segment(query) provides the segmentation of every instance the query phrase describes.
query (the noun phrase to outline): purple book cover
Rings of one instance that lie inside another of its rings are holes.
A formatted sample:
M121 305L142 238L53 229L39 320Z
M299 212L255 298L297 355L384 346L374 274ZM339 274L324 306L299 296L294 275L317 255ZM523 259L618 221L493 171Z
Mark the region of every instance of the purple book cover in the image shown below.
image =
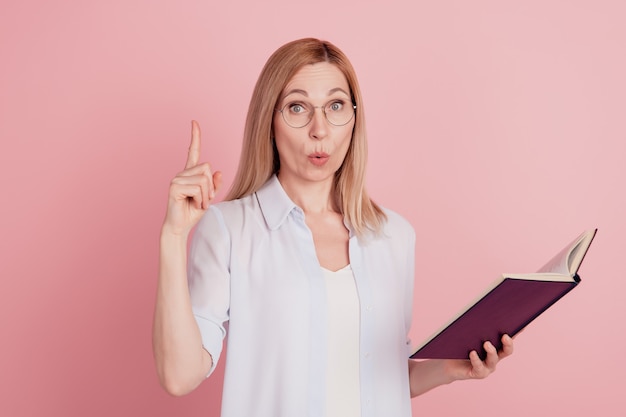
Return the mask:
M576 275L571 282L540 281L506 278L496 287L488 293L484 297L411 356L414 359L467 359L470 352L475 349L483 360L486 354L482 346L485 341L489 340L498 349L503 348L500 339L505 334L513 336L577 285L580 280Z

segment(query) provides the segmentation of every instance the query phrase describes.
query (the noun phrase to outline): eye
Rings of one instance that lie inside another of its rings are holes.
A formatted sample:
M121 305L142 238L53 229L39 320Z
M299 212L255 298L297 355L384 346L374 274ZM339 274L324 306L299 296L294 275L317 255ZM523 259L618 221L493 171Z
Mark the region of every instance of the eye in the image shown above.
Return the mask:
M334 101L328 104L327 109L332 112L338 112L342 110L344 106L344 102L340 100L336 101Z
M289 112L296 115L302 114L306 112L307 110L305 106L300 103L293 103L288 105Z

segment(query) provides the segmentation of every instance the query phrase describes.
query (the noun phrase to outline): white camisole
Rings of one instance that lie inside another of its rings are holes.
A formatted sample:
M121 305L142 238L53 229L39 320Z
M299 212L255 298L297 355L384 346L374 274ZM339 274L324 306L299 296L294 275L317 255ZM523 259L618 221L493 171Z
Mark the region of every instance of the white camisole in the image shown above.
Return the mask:
M326 417L357 417L361 415L360 405L359 344L360 312L358 295L351 267L347 266L335 272L322 268L325 276L328 314L328 336L327 387L326 392L327 400Z

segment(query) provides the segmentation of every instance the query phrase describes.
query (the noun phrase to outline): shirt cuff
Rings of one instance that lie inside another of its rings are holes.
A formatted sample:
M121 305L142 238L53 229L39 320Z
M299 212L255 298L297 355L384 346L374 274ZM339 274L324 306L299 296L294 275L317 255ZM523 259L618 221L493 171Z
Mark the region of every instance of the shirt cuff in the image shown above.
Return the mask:
M207 377L211 375L215 369L219 360L223 346L223 340L225 336L225 329L221 326L214 323L206 319L196 315L195 318L201 334L203 348L211 355L212 361L212 365L206 376Z

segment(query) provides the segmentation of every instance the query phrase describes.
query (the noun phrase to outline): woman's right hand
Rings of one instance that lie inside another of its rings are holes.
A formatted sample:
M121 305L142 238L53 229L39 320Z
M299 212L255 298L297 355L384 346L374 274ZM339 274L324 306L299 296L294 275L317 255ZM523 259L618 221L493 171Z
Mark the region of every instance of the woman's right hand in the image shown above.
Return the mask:
M199 220L215 198L216 193L220 187L222 182L221 172L212 173L209 163L198 163L200 155L201 134L199 124L194 120L192 124L192 135L185 169L174 177L170 184L167 210L162 231L173 234L182 235L187 235Z

